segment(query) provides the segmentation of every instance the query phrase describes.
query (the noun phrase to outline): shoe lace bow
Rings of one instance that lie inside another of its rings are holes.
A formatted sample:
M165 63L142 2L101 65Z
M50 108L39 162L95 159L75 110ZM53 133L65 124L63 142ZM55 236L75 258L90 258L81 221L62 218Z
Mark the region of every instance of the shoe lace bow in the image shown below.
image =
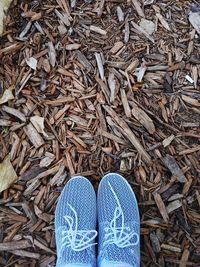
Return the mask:
M117 207L116 207L114 212L114 216L110 223L108 227L105 228L105 233L106 231L104 245L115 244L117 247L122 248L128 247L135 246L139 243L139 236L135 231L131 231L129 227L125 226L125 218L121 205L117 196L115 192L110 183L109 184L110 188L115 198L117 203ZM118 223L119 220L122 223Z
M69 204L68 205L70 209L74 215L73 217L68 215L64 216L65 219L67 224L67 230L62 230L62 245L61 250L65 247L71 247L72 250L77 251L82 251L86 249L95 245L97 244L92 241L96 239L97 234L97 230L78 230L78 218L77 213L73 207Z

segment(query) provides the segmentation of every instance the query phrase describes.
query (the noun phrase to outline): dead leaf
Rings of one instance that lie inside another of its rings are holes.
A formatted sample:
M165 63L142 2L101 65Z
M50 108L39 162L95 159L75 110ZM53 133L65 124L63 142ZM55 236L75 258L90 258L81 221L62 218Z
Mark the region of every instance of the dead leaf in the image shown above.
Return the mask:
M0 3L0 36L3 32L3 23L5 18L5 14L6 14L9 7L12 1L13 0L1 0Z
M152 35L154 33L156 26L155 28L155 23L150 20L149 20L142 18L139 24L149 35Z
M200 33L200 16L199 12L192 12L192 10L189 14L189 20L191 24L197 32L199 35Z
M34 116L30 118L31 123L32 123L38 132L41 133L46 137L47 137L49 136L45 133L44 128L44 118L39 116Z
M154 43L154 38L150 35L149 34L149 33L145 31L142 27L135 23L136 22L131 21L132 26L138 31L144 35L146 35L144 36L150 40L150 41Z
M0 165L0 192L1 192L9 188L11 184L15 182L16 181L18 177L10 161L10 155L8 155Z
M37 59L33 58L35 57L31 57L27 59L26 58L26 62L29 67L34 70L38 69L37 68Z
M13 86L10 87L4 91L4 92L1 98L0 99L0 105L9 101L9 100L13 100L14 98L12 91L13 90Z
M153 122L151 118L140 108L136 105L135 104L133 110L132 108L132 113L135 118L147 129L150 134L153 134L155 131L155 127Z

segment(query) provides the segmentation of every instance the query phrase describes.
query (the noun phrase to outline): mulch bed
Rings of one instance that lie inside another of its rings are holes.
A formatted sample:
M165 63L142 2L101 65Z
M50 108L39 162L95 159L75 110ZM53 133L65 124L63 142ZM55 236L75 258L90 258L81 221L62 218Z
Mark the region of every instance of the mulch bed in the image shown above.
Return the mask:
M38 266L43 267L55 265L54 211L57 199L63 187L72 175L81 175L88 177L96 189L102 176L109 172L117 172L125 176L135 191L139 203L141 218L141 266L200 266L200 127L200 43L200 37L188 20L191 2L185 1L175 1L101 0L86 4L81 1L52 0L32 1L15 0L10 9L6 28L0 42L0 93L13 89L14 99L0 105L0 160L3 161L8 155L18 177L18 181L0 194L0 266ZM150 33L141 26L141 19L146 26L152 26L154 32Z

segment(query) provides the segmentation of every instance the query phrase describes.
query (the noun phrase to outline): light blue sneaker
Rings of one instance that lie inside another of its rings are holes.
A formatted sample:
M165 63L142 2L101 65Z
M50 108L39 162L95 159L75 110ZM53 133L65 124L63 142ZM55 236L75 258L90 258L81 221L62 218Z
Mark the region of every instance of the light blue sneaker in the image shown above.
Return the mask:
M99 186L97 199L98 219L99 226L98 259L98 267L140 267L140 219L137 201L131 187L123 177L117 174L112 173L103 177Z
M66 184L60 196L56 207L55 216L55 230L56 238L57 256L57 260L56 267L96 267L96 263L95 238L97 237L96 224L97 219L96 208L96 197L95 192L91 183L86 178L82 177L74 177Z

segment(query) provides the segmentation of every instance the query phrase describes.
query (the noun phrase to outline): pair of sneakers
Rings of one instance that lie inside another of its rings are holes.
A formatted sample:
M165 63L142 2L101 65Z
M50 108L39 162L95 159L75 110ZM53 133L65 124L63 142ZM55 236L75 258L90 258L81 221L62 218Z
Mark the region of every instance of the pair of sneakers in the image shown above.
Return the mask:
M131 187L123 177L115 173L111 173L103 177L98 188L97 198L92 185L86 178L78 176L70 179L64 188L60 196L56 207L55 216L55 227L57 254L57 260L56 267L140 267L140 221L137 201ZM98 219L98 256L96 260L96 257L97 221Z

